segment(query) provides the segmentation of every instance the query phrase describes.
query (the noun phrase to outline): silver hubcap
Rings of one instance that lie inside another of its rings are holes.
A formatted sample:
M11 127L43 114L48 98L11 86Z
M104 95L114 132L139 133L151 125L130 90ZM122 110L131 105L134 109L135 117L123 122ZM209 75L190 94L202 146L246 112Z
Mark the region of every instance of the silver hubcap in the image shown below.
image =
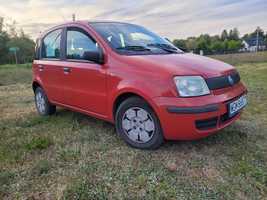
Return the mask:
M150 141L154 134L155 130L155 124L153 119L149 113L145 110L141 108L135 107L133 108L129 108L125 113L123 116L122 121L122 127L129 139L135 142L141 143L145 143L149 141Z
M45 99L42 93L41 92L37 92L36 97L36 104L38 109L40 113L44 113L45 111Z

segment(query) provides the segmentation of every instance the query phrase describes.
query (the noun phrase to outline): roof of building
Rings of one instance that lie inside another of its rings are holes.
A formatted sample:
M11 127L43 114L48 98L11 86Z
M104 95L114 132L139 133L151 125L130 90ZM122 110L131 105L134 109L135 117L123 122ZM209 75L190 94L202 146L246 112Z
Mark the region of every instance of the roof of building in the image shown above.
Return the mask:
M251 38L244 41L250 46L257 46L257 37L255 37ZM266 45L266 44L263 37L259 37L258 44L259 46L263 46Z

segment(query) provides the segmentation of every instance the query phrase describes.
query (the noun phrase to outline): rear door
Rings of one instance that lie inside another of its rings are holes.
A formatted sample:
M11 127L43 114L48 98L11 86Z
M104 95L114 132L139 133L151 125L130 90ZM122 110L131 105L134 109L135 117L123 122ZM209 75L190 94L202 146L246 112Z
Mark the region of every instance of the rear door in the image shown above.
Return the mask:
M62 64L62 43L63 43L62 39L63 29L59 28L50 32L42 39L41 44L41 58L38 62L37 65L39 76L42 82L42 86L43 86L50 101L55 102L61 103L65 103L64 89L64 85L62 84L64 80L64 76Z
M66 38L65 46L65 55L66 59L64 63L65 71L65 89L67 104L91 113L104 117L107 115L107 102L106 79L106 70L103 65L97 63L90 60L90 57L86 56L90 52L96 52L100 51L100 47L96 41L89 34L85 29L78 27L68 27L65 34Z

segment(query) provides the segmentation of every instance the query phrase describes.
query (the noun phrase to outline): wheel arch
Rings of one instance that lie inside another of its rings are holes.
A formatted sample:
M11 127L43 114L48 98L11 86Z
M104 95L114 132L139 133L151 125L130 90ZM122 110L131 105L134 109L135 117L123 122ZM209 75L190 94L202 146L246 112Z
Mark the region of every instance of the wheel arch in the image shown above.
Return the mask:
M151 98L150 98L138 91L129 90L125 90L123 91L122 91L115 97L113 102L112 105L112 119L115 121L116 112L119 107L123 101L124 102L127 99L133 97L138 97L142 99L147 102L149 106L150 106L157 116L158 116L158 114L156 106L152 100Z
M37 81L36 80L32 82L32 88L34 92L35 92L35 91L37 87L41 87L42 88L41 84Z

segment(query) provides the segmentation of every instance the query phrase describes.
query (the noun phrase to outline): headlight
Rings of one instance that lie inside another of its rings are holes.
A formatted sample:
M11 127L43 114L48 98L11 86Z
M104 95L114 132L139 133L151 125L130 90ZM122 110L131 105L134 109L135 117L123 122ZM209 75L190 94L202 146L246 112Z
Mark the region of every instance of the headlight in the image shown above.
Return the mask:
M210 94L210 91L204 79L200 76L176 76L174 79L176 86L180 96L183 97L189 97L200 96Z

